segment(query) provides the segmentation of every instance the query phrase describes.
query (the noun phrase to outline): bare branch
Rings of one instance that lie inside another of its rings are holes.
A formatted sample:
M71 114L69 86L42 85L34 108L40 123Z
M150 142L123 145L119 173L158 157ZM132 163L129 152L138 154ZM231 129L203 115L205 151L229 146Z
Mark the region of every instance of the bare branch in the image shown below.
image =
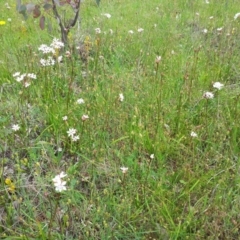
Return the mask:
M53 12L57 20L61 30L62 40L63 43L66 44L67 44L67 37L69 30L70 29L65 28L65 26L63 24L61 20L61 18L57 10L57 8L54 0L52 0L53 8Z
M77 21L79 15L80 7L81 0L78 0L77 6L76 7L76 11L75 18L74 19L68 27L69 28L74 27Z

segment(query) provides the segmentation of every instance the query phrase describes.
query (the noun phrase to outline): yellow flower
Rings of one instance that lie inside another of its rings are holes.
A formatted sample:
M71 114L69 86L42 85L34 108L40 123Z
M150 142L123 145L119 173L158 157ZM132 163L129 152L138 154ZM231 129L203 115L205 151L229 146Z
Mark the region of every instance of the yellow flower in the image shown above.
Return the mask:
M9 189L8 187L9 192L14 193L16 188L13 182L10 186L9 184Z
M10 185L12 183L10 178L6 178L5 180L5 184L8 185Z
M91 49L91 40L89 36L86 36L85 40L84 41L85 48L87 52L88 53Z
M16 188L14 183L12 182L10 178L6 178L5 181L5 183L8 187L8 191L12 193L14 193Z
M6 23L6 21L0 21L0 25L5 25Z

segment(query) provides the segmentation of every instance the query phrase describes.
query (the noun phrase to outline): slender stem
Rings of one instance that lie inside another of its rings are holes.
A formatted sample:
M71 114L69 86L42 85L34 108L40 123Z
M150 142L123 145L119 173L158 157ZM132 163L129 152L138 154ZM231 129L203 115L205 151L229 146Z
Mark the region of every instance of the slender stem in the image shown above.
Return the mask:
M162 78L160 75L160 87L159 92L157 98L157 115L156 132L158 132L158 129L161 115L160 112L162 108ZM156 63L156 69L155 80L155 84L158 85L157 81L158 77L159 67L159 63ZM158 89L157 86L156 89Z
M70 99L70 94L72 89L72 85L74 78L74 65L72 59L71 60L71 74L68 87L67 103L67 113L68 111Z
M51 215L50 223L49 224L48 239L50 240L51 238L51 230L54 219L56 215L59 203L59 199L58 198L54 209L54 210Z

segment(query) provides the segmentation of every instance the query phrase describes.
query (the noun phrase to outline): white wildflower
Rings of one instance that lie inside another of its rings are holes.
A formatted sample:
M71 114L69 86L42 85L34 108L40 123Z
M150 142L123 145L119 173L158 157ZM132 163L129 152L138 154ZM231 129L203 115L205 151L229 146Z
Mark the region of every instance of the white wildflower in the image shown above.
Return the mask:
M40 45L40 47L38 49L38 50L44 52L42 53L46 54L50 53L55 54L55 52L54 48L50 47L45 44L44 44Z
M191 137L196 138L198 136L197 133L196 134L193 130L190 134Z
M67 132L68 136L71 137L72 137L76 134L77 130L73 128L70 128Z
M203 94L203 98L209 99L213 99L214 98L214 94L210 92L206 92Z
M81 116L83 117L81 118L83 122L84 121L86 120L89 119L89 116L85 114Z
M111 14L107 13L103 14L102 15L108 18L109 20L111 18Z
M101 33L101 29L100 28L96 28L95 31L96 34L100 34Z
M52 65L56 64L55 63L55 60L50 56L49 56L47 61L49 66Z
M220 90L225 86L223 84L219 82L215 82L213 85L213 87L219 90Z
M20 72L15 72L12 76L15 78L16 77L20 76Z
M205 35L208 31L206 28L202 30L202 31Z
M65 55L68 59L71 55L71 52L70 51L66 51L65 54Z
M76 103L79 104L84 104L85 103L84 99L81 98L77 100Z
M55 60L50 56L49 55L47 59L40 59L40 62L42 66L50 66L55 64Z
M121 92L119 95L119 101L122 102L124 101L124 96Z
M23 79L23 77L21 76L17 77L16 80L17 82L21 82Z
M17 124L13 124L12 127L13 132L14 131L18 131L20 128L21 127Z
M65 190L66 190L66 181L64 181L61 179L65 177L68 175L63 172L59 173L61 174L55 176L52 180L54 183L55 189L57 192L61 192Z
M129 34L133 34L135 32L133 30L129 30L128 32Z
M57 62L60 63L62 62L63 56L59 56L57 59Z
M142 28L138 28L138 32L140 33L144 31L144 29Z
M28 77L32 79L36 79L36 74L32 73L28 73L27 76Z
M32 84L30 82L26 81L25 81L23 85L24 85L25 88L27 88Z
M153 155L152 153L150 156L150 159L154 159L155 157L154 153Z
M121 170L123 174L127 173L128 169L128 167L120 167L120 171Z
M54 38L51 44L50 45L52 48L57 49L62 49L60 48L64 47L64 43L59 40L60 39Z
M240 17L240 13L236 13L234 17L234 20L238 19Z
M16 76L16 81L19 82L20 82L24 79L25 75L26 74L23 74L19 76L17 78Z
M68 117L67 116L63 116L62 119L63 121L67 121Z
M75 142L79 140L80 139L79 135L76 135L71 137L73 142Z
M161 56L157 56L155 60L155 63L158 63L156 64L160 63L161 59Z
M40 62L42 66L49 66L47 64L47 60L43 59L40 59Z

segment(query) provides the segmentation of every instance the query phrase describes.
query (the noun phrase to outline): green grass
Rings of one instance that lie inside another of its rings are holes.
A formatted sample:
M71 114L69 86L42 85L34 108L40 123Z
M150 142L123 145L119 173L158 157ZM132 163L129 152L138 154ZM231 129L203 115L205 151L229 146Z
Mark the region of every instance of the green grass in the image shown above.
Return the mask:
M240 19L234 20L234 15L240 10L237 1L212 1L208 4L203 1L124 1L103 1L98 8L94 2L85 1L81 8L81 29L72 29L69 40L71 57L62 52L63 62L49 67L42 67L39 61L43 56L38 49L41 44L50 45L54 37L61 38L56 24L52 18L53 32L39 30L38 22L30 18L22 23L22 16L17 14L13 1L9 1L10 9L1 4L0 21L6 21L6 25L0 25L0 193L0 239L66 239L70 240L81 239L146 239L239 239L240 181L239 172L240 134L239 125L240 109L239 102L240 92L239 77ZM15 72L35 73L37 77L27 89L12 76ZM55 191L52 179L62 171L66 172L67 190L60 193ZM87 61L83 61L76 50L80 40L84 42L89 39L91 50ZM71 128L75 128L80 139L74 143L66 132ZM213 82L221 82L225 88L218 90L213 88ZM214 99L206 99L202 96L206 91L214 93ZM12 124L20 125L19 131L13 131ZM110 13L112 17L108 20L102 13ZM155 61L157 56L163 57L158 65ZM129 168L125 174L120 170L123 166ZM95 34L95 28L101 28L101 34ZM85 99L83 104L75 103L80 98ZM121 92L124 96L124 101L118 100ZM89 119L82 121L82 115L88 115ZM190 135L192 131L198 134L195 138ZM138 33L138 28L143 28L144 32ZM64 115L68 117L67 121L63 120ZM133 30L133 35L127 32Z

